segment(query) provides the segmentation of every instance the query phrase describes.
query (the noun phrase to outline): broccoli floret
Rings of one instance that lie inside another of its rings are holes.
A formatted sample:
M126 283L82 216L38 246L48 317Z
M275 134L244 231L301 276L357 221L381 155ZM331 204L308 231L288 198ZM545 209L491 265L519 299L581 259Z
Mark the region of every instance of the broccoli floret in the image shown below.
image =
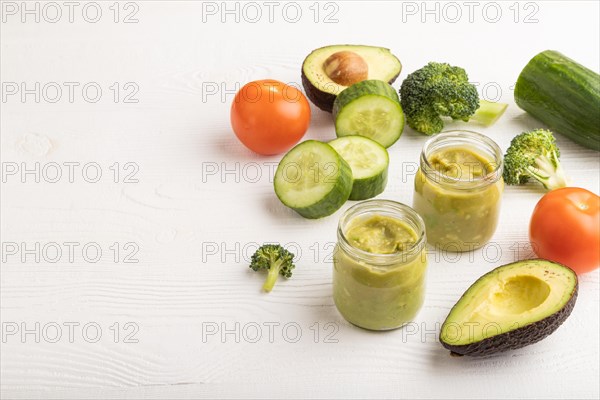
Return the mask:
M292 270L296 267L293 263L294 254L285 249L281 246L277 244L264 244L252 255L250 267L255 271L262 270L268 270L267 277L262 289L267 292L271 291L275 284L279 275L289 278L292 276Z
M443 117L449 117L455 120L467 121L472 120L485 125L492 125L504 112L508 105L501 103L493 103L484 100L480 101L476 87L468 81L467 73L463 68L452 66L446 63L431 62L427 65L411 74L403 81L400 91L401 104L409 126L419 132L430 135L441 132L444 126Z
M519 185L524 183L533 178L540 182L546 189L551 190L567 186L568 180L559 161L560 152L553 135L551 131L542 129L538 129L529 132L525 132L513 138L504 158L504 168L503 175L505 182L509 185Z

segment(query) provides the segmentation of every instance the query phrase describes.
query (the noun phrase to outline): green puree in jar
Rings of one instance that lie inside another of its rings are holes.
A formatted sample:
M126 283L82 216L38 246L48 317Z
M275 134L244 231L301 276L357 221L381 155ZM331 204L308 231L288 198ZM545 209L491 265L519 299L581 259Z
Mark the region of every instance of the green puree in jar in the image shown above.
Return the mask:
M409 248L417 242L418 238L414 230L403 222L397 219L380 215L376 215L364 220L353 221L348 229L346 233L346 237L352 246L367 252L375 254L391 254L403 251Z
M439 172L445 177L453 179L470 180L483 177L493 170L489 161L478 154L466 148L447 148L439 151L430 156L428 160L433 169Z
M495 171L495 166L492 161L479 152L466 146L443 148L428 156L429 168L436 172L435 177L427 176L420 167L415 178L414 208L422 216L425 221L429 243L439 246L442 250L455 251L466 251L483 246L492 236L496 228L504 184L502 179L485 183L486 176Z
M420 238L413 228L402 220L384 215L375 214L350 221L344 235L352 247L368 253L365 257L356 257L337 247L334 253L334 279L333 292L335 304L345 319L358 326L373 330L384 330L396 328L412 320L423 304L425 287L426 257L424 247L411 252ZM369 254L376 258L386 255L389 260L384 263L371 260Z

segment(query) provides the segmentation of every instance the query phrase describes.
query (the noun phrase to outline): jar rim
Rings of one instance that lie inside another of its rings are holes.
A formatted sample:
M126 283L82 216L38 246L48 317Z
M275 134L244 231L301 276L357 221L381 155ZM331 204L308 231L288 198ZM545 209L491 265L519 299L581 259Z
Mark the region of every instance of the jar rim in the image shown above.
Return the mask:
M412 208L402 203L391 200L384 200L374 199L361 202L353 206L346 210L339 220L337 232L339 246L346 252L360 260L372 265L380 266L384 266L401 262L407 262L420 254L426 244L426 240L425 223L419 214ZM345 229L350 222L359 217L369 215L385 215L399 220L408 224L414 231L417 235L418 239L415 243L405 250L387 254L372 253L353 246L347 238L345 234Z
M435 182L441 185L449 185L457 189L473 189L489 185L498 181L502 176L504 164L502 151L496 142L489 137L478 132L467 130L448 130L440 133L427 140L424 145L420 156L421 168L424 174ZM452 177L434 168L429 161L429 155L433 150L446 147L444 144L453 140L474 146L478 146L479 149L485 151L494 158L490 163L494 168L485 175L478 177L470 177L467 179L460 177Z

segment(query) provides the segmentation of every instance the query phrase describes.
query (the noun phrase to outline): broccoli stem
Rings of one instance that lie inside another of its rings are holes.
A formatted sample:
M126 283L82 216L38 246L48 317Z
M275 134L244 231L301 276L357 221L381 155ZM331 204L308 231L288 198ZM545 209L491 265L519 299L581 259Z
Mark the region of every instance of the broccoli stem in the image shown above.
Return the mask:
M468 120L485 126L490 126L494 124L504 113L509 104L496 102L492 102L484 100L480 100L479 107L473 116Z
M538 180L546 189L551 190L568 186L568 179L558 159L555 151L549 157L545 156L539 156L536 158L535 165L527 168L532 177Z
M263 287L263 291L270 292L274 286L277 280L284 260L280 258L274 261L271 261L271 265L268 271L267 277L265 281Z

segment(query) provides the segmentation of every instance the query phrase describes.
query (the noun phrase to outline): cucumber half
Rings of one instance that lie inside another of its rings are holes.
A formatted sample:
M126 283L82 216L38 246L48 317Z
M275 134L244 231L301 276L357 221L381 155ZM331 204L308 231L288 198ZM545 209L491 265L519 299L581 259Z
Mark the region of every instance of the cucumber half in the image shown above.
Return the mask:
M308 140L297 145L286 154L278 165L274 180L275 193L283 204L292 209L304 217L313 219L325 217L337 211L348 199L352 190L352 170L345 160L329 144L313 140Z
M349 198L351 200L364 200L372 198L383 192L386 186L387 182L389 162L389 156L387 150L381 145L375 141L362 136L345 136L334 140L329 143L350 166L352 171L353 179L352 191Z
M386 82L375 80L367 80L355 84L342 91L335 100L333 110L336 133L338 137L358 135L367 137L387 148L396 142L402 134L404 126L404 116L396 90Z

